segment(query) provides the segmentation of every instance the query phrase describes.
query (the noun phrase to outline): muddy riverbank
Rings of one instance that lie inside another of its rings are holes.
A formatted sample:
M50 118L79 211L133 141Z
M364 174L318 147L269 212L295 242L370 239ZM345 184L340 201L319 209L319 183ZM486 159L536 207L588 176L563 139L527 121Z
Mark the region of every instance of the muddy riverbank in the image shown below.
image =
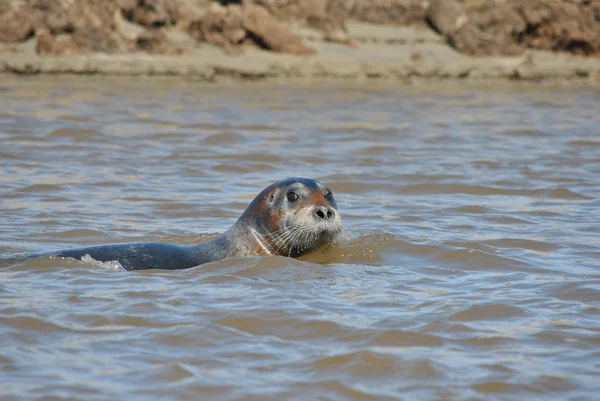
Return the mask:
M144 1L129 5L126 1L81 3L75 0L69 9L62 0L0 1L0 17L5 23L0 30L0 72L20 74L78 74L186 76L206 80L228 77L247 79L336 78L363 80L375 79L404 80L419 77L446 79L465 79L580 80L597 83L600 79L600 60L597 56L600 34L594 27L596 3L576 6L567 1L548 9L495 6L489 9L468 1L451 11L434 7L437 2L390 1L387 9L377 2L355 1L351 7L345 2L336 8L333 0L309 8L308 1L284 2L287 6L278 8L274 2L246 2L224 5L208 1ZM588 18L570 19L571 25L562 22L556 7L563 7L570 16L585 14ZM512 25L499 27L498 19L504 13L512 16ZM490 45L489 34L497 39Z

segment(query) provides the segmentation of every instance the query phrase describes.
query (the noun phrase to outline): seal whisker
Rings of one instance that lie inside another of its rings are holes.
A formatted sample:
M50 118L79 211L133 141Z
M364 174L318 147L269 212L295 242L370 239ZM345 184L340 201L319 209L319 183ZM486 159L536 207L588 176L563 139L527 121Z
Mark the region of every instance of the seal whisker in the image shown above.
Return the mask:
M311 226L302 225L297 227L297 234L295 238L291 247L290 254L291 256L291 251L295 249L298 253L302 253L307 249L314 239L314 231Z
M277 246L274 253L279 254L288 248L288 242L291 237L294 233L293 229L291 230L287 227L285 227L280 230L278 230L270 234L269 233L269 237L274 238L276 242ZM283 232L283 235L279 235L280 232Z
M302 231L301 227L295 225L294 230L287 240L288 256L289 257L293 251L298 240L298 239L302 233Z
M280 254L283 249L287 247L286 241L290 234L286 231L281 237L279 236L276 237L277 240L279 245L278 245L276 250L275 252L276 254Z
M284 252L290 254L293 247L294 241L295 243L295 238L298 234L298 226L290 226L285 228L285 232L282 236L276 235L276 238L279 240L280 244L276 250L277 254L283 254Z
M297 252L302 252L305 248L306 237L307 233L307 228L305 227L301 227L299 231L299 233L296 244L295 243Z
M263 250L269 255L273 254L272 253L267 246L263 243L264 239L257 231L252 228L250 228L250 230L253 236Z
M311 235L311 231L309 227L302 227L301 235L298 242L298 249L299 247L302 252L306 247L309 242L308 241L308 240Z
M302 234L303 232L301 228L301 226L294 231L294 235L292 237L290 241L291 242L291 246L289 246L288 253L288 257L290 257L293 250L294 250L294 246L292 245L295 245L298 239Z
M288 232L288 227L284 227L280 229L269 233L269 232L265 234L264 235L265 238L273 238L277 239L280 238L280 234L284 234Z

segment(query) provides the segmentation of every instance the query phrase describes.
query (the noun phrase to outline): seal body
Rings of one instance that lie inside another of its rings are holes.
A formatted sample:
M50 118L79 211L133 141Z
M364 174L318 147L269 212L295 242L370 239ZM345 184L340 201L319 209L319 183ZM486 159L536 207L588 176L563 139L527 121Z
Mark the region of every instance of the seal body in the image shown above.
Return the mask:
M95 260L103 262L117 261L127 270L162 269L184 269L219 260L234 257L265 255L279 255L296 257L332 242L342 229L342 224L332 192L318 181L304 178L289 178L270 185L258 194L234 225L221 236L201 244L188 246L152 242L148 243L130 243L94 246L33 255L29 257L50 256L80 258L88 255Z

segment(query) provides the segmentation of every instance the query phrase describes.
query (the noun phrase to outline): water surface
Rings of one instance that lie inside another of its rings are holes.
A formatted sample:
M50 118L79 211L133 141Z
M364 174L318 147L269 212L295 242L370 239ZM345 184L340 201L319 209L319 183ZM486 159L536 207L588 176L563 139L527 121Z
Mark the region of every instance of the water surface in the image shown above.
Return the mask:
M176 80L72 78L4 79L0 87L0 296L0 399L258 400L535 399L596 400L600 391L600 141L599 92L589 89L516 85L433 84L398 87L350 87L342 85L206 84ZM13 255L85 245L135 241L198 243L227 230L261 188L290 175L317 178L333 189L343 220L352 234L332 249L321 250L297 260L280 257L246 258L222 261L187 270L122 272L109 266L74 260L38 259L19 262Z

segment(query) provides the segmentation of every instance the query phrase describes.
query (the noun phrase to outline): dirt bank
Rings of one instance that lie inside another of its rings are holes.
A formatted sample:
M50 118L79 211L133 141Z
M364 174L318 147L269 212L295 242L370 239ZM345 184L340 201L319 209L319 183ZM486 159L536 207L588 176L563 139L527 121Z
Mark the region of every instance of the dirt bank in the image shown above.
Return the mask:
M415 76L449 78L518 78L523 79L600 77L600 0L529 1L459 0L295 0L282 1L264 0L223 1L197 0L0 0L0 71L19 73L60 73L144 75L192 75L210 79L223 75L248 78L281 77L409 78Z
M434 28L445 36L450 44L463 53L475 55L504 55L521 54L527 49L547 50L593 56L600 56L600 0L516 0L494 1L469 0L462 2L458 0L432 0L427 10L426 19Z

